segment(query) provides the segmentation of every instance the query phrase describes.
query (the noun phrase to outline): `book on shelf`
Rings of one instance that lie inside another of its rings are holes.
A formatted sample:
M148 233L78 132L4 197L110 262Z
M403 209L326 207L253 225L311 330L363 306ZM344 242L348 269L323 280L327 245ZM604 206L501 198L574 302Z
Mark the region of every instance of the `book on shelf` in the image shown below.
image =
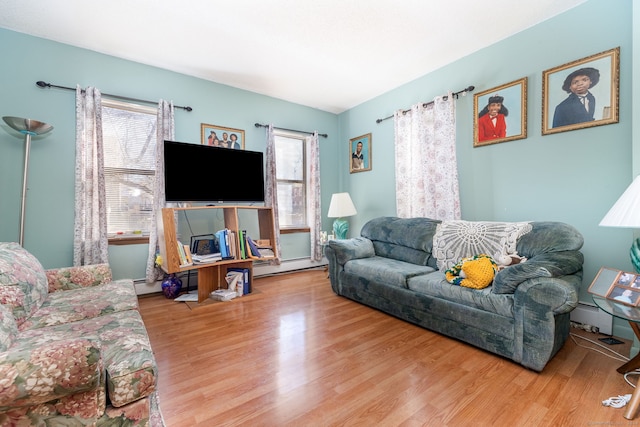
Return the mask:
M192 254L190 249L189 245L184 244L183 246L187 263L191 265L193 264Z
M228 234L228 230L224 229L223 229L216 232L215 235L218 239L220 251L222 258L227 258L231 255L229 255Z
M240 255L241 260L242 259L246 259L248 258L246 250L246 241L245 243L246 230L240 230L238 231L239 235Z
M248 236L246 236L246 241L248 248L247 254L248 253L251 258L255 257L259 258L263 255L261 255L257 246L255 242Z
M186 267L192 265L192 262L190 263L187 258L187 256L185 250L185 245L183 245L178 239L177 244L177 248L179 260L179 266L182 267Z
M215 253L202 255L193 254L192 257L194 264L204 264L213 263L222 260L222 257L220 252Z

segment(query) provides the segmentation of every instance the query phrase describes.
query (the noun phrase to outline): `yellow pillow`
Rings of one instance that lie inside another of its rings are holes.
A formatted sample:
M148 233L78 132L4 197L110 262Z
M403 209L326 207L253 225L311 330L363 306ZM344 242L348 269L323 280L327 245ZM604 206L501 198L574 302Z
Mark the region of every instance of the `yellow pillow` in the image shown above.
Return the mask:
M460 286L477 289L483 289L490 285L493 281L497 268L496 264L487 254L481 254L473 257L464 258L457 264L450 269L446 270L445 275L447 281Z

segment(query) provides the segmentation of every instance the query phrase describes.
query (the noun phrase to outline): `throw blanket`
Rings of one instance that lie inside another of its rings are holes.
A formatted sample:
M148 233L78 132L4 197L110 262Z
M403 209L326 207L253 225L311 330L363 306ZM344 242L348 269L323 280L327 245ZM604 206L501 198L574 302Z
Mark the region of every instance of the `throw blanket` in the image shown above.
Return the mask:
M487 254L499 264L509 255L515 255L517 239L532 230L530 222L498 222L451 220L444 221L438 225L433 240L433 253L437 260L437 267L443 271L451 268L464 258L471 257L481 254Z

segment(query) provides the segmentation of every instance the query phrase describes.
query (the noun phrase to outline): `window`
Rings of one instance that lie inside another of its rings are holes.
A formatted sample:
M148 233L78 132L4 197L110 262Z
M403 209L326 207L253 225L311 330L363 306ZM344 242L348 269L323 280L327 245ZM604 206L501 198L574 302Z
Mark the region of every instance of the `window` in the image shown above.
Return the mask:
M104 147L104 163L107 206L107 231L110 238L122 235L130 237L132 236L147 237L152 226L153 193L155 172L156 132L157 120L155 108L102 99L102 116Z
M297 134L287 133L280 131L274 131L275 150L276 156L278 211L281 232L308 231L309 227L307 213L307 164L306 160L307 144L305 137Z

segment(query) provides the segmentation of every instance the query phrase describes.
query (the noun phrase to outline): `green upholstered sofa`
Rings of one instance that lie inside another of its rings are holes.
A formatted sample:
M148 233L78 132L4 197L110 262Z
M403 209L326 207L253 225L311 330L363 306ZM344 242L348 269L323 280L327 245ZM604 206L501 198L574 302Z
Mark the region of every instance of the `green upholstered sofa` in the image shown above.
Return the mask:
M402 319L510 359L532 370L541 371L568 339L570 325L569 314L577 305L579 288L582 280L583 254L579 251L583 244L583 237L573 226L559 222L521 222L439 221L426 218L410 218L382 217L366 222L358 238L330 241L325 251L328 261L331 286L335 293L375 308ZM508 266L497 272L490 286L480 289L458 286L445 280L445 271L463 258L481 254L486 253L496 259L516 255L527 258L525 262Z
M131 280L113 280L108 264L45 270L36 258L16 243L0 242L0 425L76 426L164 426L157 402L157 367L143 322L138 310L137 296Z

